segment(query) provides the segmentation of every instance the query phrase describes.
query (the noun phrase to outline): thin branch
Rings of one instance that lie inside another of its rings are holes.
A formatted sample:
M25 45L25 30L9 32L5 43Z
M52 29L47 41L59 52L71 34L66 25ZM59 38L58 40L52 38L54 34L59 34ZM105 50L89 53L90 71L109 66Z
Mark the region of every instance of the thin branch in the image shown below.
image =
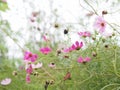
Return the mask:
M9 36L10 39L13 40L16 45L24 52L25 50L13 39L15 38L12 38L10 34L4 30L1 30L8 36Z
M84 0L92 9L97 16L98 14L91 4L88 3L87 0Z
M120 86L120 84L116 83L112 84L110 84L106 85L102 88L99 90L104 90L106 88L110 86Z

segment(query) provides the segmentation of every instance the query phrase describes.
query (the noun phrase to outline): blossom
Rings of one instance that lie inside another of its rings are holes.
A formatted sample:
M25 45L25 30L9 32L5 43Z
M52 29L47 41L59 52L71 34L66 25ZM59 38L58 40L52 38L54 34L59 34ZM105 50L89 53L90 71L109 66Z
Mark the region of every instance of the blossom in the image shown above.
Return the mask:
M10 84L12 80L10 78L6 78L4 79L0 82L2 86L3 85L9 85Z
M90 37L91 35L91 33L87 31L83 32L78 32L78 35L84 37Z
M100 16L96 18L94 25L95 28L99 29L99 32L102 33L105 31L106 26L106 22L103 17L100 17Z
M55 63L50 63L48 66L52 68L54 68L56 66Z
M43 36L43 40L47 42L47 41L51 41L44 35Z
M80 42L76 41L75 44L74 44L71 46L72 50L80 50L78 49L82 48L83 44L83 42Z
M40 68L43 66L43 63L40 62L36 64L31 64L33 69Z
M31 62L35 62L38 57L37 54L32 54L34 53L28 52L26 51L24 55L24 60L31 61Z
M69 72L67 72L64 78L64 81L69 79L70 81L71 77L71 73Z
M27 74L26 77L26 82L29 83L30 83L31 79L30 81L30 74Z
M90 57L86 57L84 58L81 56L80 56L77 61L79 63L85 63L90 61L92 59Z
M83 47L83 42L80 42L76 41L74 45L73 43L72 46L63 50L63 51L67 53L68 52L70 52L74 50L78 50Z
M47 54L51 52L52 51L51 48L47 47L43 47L45 48L40 48L40 52L44 54Z
M73 48L71 47L67 48L62 51L66 53L73 51Z
M26 73L29 74L31 74L33 70L31 63L27 69L26 68Z

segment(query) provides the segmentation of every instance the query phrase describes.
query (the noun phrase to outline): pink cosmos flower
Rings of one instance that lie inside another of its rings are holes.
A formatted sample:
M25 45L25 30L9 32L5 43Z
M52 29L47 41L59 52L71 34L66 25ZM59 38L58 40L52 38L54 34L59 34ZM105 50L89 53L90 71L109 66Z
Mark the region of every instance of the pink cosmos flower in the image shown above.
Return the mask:
M51 48L47 47L43 47L45 48L40 48L40 52L44 54L47 54L51 52L52 51Z
M30 75L28 73L26 76L26 82L29 83L31 82L30 77Z
M83 42L80 42L76 41L75 44L74 44L70 47L74 50L78 50L83 47Z
M34 53L28 52L26 51L24 55L24 60L31 61L31 62L35 62L38 57L37 54L32 54Z
M71 47L67 48L62 51L66 53L73 51L73 48Z
M29 74L31 74L33 70L31 63L27 69L26 68L26 73Z
M56 66L55 63L51 63L48 65L50 68L54 68Z
M81 56L80 56L77 61L79 63L85 63L90 61L92 59L90 57L86 57L84 58Z
M90 37L91 35L91 33L87 31L83 32L78 32L78 36L79 35L83 37Z
M63 50L63 52L67 53L73 51L74 50L78 50L83 47L83 42L80 42L76 41L74 45L73 43L72 46Z
M41 68L43 65L44 64L40 62L36 64L31 64L33 69Z
M2 85L9 85L10 84L12 80L10 78L7 78L3 79L0 83Z
M102 33L105 31L106 26L106 22L103 17L100 17L100 16L96 18L94 25L95 28L99 29L99 32Z

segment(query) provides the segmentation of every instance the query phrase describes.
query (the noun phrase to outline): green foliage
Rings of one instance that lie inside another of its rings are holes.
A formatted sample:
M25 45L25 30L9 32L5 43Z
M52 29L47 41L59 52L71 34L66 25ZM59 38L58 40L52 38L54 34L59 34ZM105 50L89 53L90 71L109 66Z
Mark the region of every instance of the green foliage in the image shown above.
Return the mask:
M44 90L45 81L54 80L54 84L48 86L48 90L92 90L120 90L117 88L120 88L120 82L119 77L120 79L120 72L119 74L120 69L120 65L119 67L120 61L119 62L120 56L119 57L120 52L120 47L114 44L110 44L108 48L102 47L104 46L100 44L98 45L99 49L98 51L97 49L97 55L96 57L92 56L92 52L94 49L92 48L96 48L92 45L87 48L88 49L83 50L75 51L68 54L69 58L63 58L64 55L67 55L65 54L60 54L60 56L56 56L55 53L57 52L54 52L48 55L42 55L41 53L37 52L35 53L38 53L40 57L38 60L39 61L43 62L44 66L40 69L34 70L32 75L31 76L31 83L29 84L26 83L25 80L26 75L25 70L19 70L17 67L16 69L14 64L13 63L12 68L10 62L6 61L3 63L7 62L7 63L0 66L0 73L2 73L0 76L0 80L5 79L3 78L9 77L12 79L12 83L10 85L6 86L4 86L0 85L1 90ZM88 55L92 57L92 60L89 62L85 64L80 63L82 64L77 63L77 55L81 55L84 56ZM67 80L63 81L64 77L68 71L71 73L71 80ZM56 66L56 68L54 69L48 67L48 64L51 62L55 62ZM13 71L17 71L17 75L15 76L11 75ZM35 76L35 72L38 72L38 76Z
M9 8L8 7L7 3L2 1L3 0L0 0L0 11L5 11Z

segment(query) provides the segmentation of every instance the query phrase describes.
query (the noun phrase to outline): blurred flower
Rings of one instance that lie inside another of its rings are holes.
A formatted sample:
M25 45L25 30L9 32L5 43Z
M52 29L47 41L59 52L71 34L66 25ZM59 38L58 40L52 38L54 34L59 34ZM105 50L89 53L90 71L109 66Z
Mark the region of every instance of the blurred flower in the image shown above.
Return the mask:
M41 62L36 63L38 64L31 64L33 69L41 68L43 65L43 63Z
M68 34L68 30L66 28L64 31L64 34Z
M36 72L32 75L37 76L40 74L37 72Z
M79 35L83 37L90 37L91 35L91 33L87 31L83 32L78 32L78 36Z
M30 81L30 74L27 74L26 77L26 82L29 83L30 83L31 79Z
M76 41L75 44L74 44L70 47L74 50L80 50L78 49L82 48L83 44L83 42L80 42Z
M32 12L32 16L35 17L40 13L38 12Z
M44 34L43 37L44 41L50 41Z
M27 69L26 68L26 73L29 74L31 74L33 70L31 63Z
M86 13L86 16L89 17L93 16L94 14L95 13L91 11L91 12Z
M35 22L35 19L34 18L30 18L31 23L32 22Z
M62 51L61 50L57 50L57 56L61 54Z
M97 54L94 50L92 53L93 58L94 57L98 56L97 55Z
M20 70L24 70L25 66L22 65L17 68Z
M102 15L104 15L108 14L108 13L105 9L103 12L102 10Z
M10 84L12 80L10 78L6 78L1 81L1 85L9 85Z
M82 48L83 44L83 42L80 42L76 41L74 45L73 43L72 46L63 50L63 51L67 53L72 51L75 50L80 50L78 49Z
M71 73L69 72L67 72L64 78L64 80L68 80L69 79L70 81L71 77Z
M54 27L57 28L59 28L59 24L57 23L55 23Z
M47 54L51 52L51 48L47 47L43 47L45 48L40 48L40 52L44 54Z
M55 63L50 63L48 66L52 68L54 68L56 66Z
M17 75L17 71L13 71L12 75L15 76Z
M84 58L81 56L80 56L77 61L79 63L85 63L90 61L92 59L90 57L86 57Z
M7 1L8 0L3 0L1 1L6 3Z
M35 62L38 57L37 54L32 54L34 53L28 52L26 51L24 55L24 60L31 61L31 62Z
M64 49L63 52L67 53L72 51L74 49L71 47Z
M96 18L94 25L95 28L99 29L99 32L102 33L105 31L106 26L106 22L103 17L100 17L100 16Z

